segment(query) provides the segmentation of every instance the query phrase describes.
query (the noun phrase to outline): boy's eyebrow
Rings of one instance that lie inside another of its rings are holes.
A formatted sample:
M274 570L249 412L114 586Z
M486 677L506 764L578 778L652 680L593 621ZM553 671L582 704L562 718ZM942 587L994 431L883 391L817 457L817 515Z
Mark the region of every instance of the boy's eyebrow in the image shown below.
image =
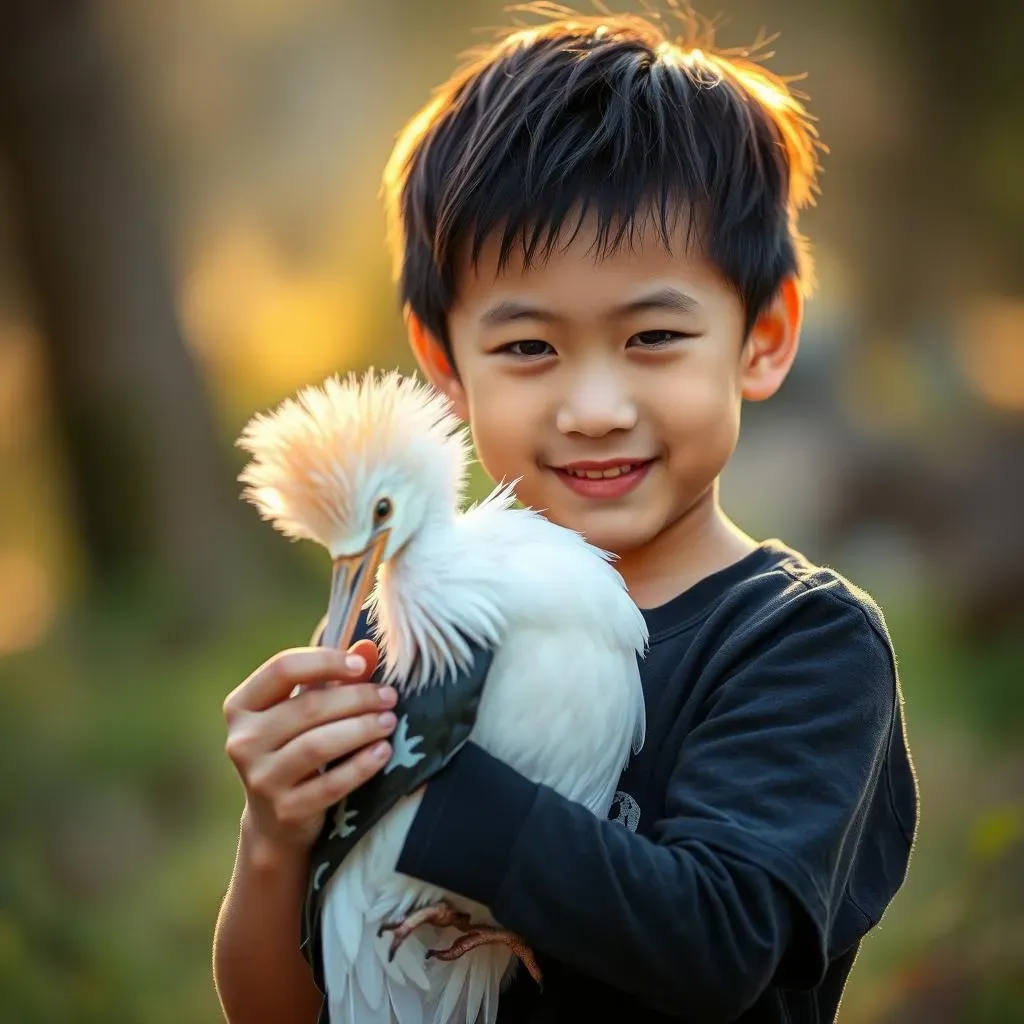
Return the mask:
M526 319L550 322L561 319L554 314L537 307L515 300L503 300L486 310L480 317L480 322L486 326L498 326L519 320Z
M700 308L698 301L687 293L673 286L666 286L610 310L609 315L616 317L652 310L668 310L677 312L690 313ZM485 311L479 319L484 326L497 326L525 319L547 322L554 322L563 319L558 314L517 300L503 300Z
M667 310L686 313L694 312L700 308L699 302L689 294L673 286L665 286L613 310L613 315L620 315L651 310Z

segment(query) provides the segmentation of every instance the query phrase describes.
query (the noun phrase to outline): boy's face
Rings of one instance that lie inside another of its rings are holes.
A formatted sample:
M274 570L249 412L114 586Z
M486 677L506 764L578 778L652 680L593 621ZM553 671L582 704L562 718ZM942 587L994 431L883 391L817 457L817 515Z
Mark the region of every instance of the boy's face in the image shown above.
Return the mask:
M519 478L518 499L561 525L580 531L591 543L621 555L644 547L706 498L737 443L742 397L764 398L778 387L793 357L800 301L791 287L789 329L768 317L745 344L743 303L702 255L684 252L682 233L669 253L653 231L597 262L589 252L594 236L583 229L569 247L557 246L548 259L526 270L515 254L506 269L497 274L498 241L486 245L476 270L466 263L448 320L457 375L445 369L435 344L413 324L413 346L431 380L452 398L456 412L469 421L480 461L494 480ZM780 346L788 348L780 371Z

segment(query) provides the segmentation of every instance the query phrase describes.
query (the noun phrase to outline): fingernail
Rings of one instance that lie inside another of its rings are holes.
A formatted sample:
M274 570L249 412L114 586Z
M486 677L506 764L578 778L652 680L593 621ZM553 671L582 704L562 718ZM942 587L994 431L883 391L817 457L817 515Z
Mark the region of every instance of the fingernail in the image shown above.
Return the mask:
M385 742L379 744L373 748L372 753L373 758L378 761L385 761L390 755L390 745Z
M396 722L396 716L392 713L388 712L380 715L378 718L378 722L382 728L393 728Z
M398 694L394 687L386 686L380 688L378 692L382 704L386 706L393 706L397 701Z
M348 654L345 659L345 666L349 671L358 673L364 671L366 666L365 659L358 655Z

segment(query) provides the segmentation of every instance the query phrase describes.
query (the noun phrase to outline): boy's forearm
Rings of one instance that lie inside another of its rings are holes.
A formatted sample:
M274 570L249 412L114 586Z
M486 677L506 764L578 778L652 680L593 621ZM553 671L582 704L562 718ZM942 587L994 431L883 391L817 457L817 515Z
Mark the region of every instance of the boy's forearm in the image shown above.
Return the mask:
M525 779L471 742L436 779L431 781L397 865L399 871L486 904L500 922L538 950L636 997L663 1013L713 1024L734 1020L753 1003L774 972L791 932L786 900L765 874L709 853L700 843L674 849L631 834L619 824L600 820L583 807Z
M322 999L299 949L301 908L307 877L306 856L297 848L293 854L263 849L251 833L244 813L233 876L219 915L214 940L214 979L226 1020L233 1024L316 1024Z

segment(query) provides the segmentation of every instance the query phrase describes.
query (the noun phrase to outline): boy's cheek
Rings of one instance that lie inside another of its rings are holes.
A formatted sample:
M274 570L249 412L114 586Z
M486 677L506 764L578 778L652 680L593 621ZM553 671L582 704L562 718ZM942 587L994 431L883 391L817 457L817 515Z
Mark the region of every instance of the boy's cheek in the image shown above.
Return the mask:
M658 425L661 443L669 449L699 445L730 452L738 439L740 416L740 401L734 394L720 384L710 382L693 382L659 405L665 413Z
M518 417L513 409L507 409L496 403L492 408L475 411L471 423L471 430L477 457L489 475L494 479L519 476L529 472L535 466L537 439L527 435L526 424L530 422L528 409L520 409Z
M669 445L669 466L678 483L692 488L702 489L712 482L724 469L737 446L739 434L739 419L735 412L728 410L709 410L709 415L687 425L681 425L674 444Z

